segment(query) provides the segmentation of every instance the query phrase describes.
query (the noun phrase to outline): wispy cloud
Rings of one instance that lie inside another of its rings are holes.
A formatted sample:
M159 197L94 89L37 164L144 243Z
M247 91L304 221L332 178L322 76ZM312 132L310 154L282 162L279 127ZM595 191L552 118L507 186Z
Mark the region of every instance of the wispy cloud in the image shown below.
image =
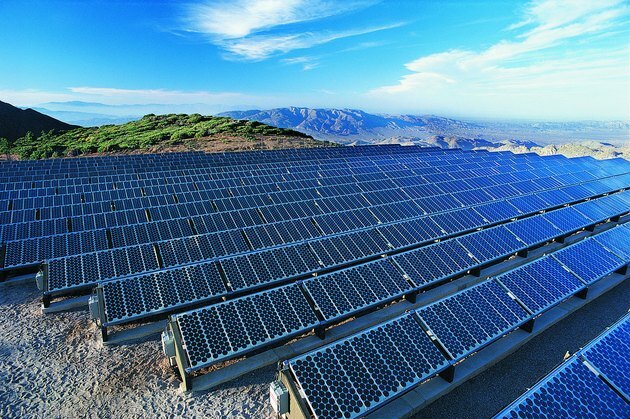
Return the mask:
M426 104L429 99L441 100L438 96L453 95L461 97L462 105L480 103L491 96L499 107L511 102L513 107L519 106L519 97L539 97L541 110L554 106L566 105L566 100L578 100L593 104L597 102L592 93L598 89L603 94L617 90L609 99L627 108L628 74L628 54L627 39L600 49L596 43L605 34L623 25L629 15L629 6L622 0L579 1L559 0L542 0L532 2L524 9L522 19L506 28L513 36L479 51L455 49L421 57L404 65L410 74L402 76L396 84L383 86L371 91L370 95L405 101L410 105L414 102ZM585 112L592 108L583 103L574 105ZM625 92L619 92L619 82L626 86Z
M324 44L340 39L367 34L400 26L396 24L339 30L323 30L313 31L305 30L304 25L315 20L320 20L358 10L375 4L379 0L348 1L340 2L329 0L238 0L234 1L216 0L207 0L202 3L188 6L184 20L186 30L203 35L212 43L220 47L228 53L227 58L255 61L259 61L295 50L305 49Z

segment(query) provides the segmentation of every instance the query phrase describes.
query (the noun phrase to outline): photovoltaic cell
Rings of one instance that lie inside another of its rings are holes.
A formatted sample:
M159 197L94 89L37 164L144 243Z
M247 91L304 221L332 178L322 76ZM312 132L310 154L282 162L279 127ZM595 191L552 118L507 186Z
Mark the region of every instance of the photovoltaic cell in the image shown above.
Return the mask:
M628 355L630 352L630 317L627 316L613 326L601 336L591 343L580 352L583 358L596 368L599 373L603 375L606 379L628 399L630 395L630 359Z

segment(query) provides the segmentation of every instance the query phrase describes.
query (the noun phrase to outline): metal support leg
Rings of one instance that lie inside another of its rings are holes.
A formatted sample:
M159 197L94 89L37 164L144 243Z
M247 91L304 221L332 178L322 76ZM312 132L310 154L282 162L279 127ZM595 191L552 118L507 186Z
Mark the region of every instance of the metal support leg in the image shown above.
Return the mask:
M445 380L450 383L452 383L454 379L455 369L454 365L450 365L447 369L438 374L439 376Z
M319 326L314 328L314 332L316 336L322 340L325 339L325 327L323 326Z
M533 329L535 323L535 319L531 319L519 327L528 333L530 333L534 330Z

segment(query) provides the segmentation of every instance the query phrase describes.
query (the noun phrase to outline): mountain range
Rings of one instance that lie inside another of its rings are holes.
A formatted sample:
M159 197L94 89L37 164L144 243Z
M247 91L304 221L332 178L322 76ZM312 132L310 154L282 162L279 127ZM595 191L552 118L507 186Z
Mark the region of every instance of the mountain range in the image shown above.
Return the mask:
M65 131L78 127L64 122L63 122L30 108L26 109L19 108L7 103L0 101L0 137L13 141L23 136L29 131L38 136L42 131L46 132L52 130L59 131Z
M433 145L445 141L453 145L462 144L462 148L486 146L490 143L501 143L510 142L520 145L563 143L581 141L603 141L622 145L630 143L630 123L623 121L601 122L597 121L559 122L516 121L465 121L431 115L406 115L374 114L352 109L317 109L298 107L289 107L266 110L232 111L219 114L237 119L253 120L284 128L289 128L309 134L315 138L334 141L344 144L353 144L393 142L421 144L426 143Z

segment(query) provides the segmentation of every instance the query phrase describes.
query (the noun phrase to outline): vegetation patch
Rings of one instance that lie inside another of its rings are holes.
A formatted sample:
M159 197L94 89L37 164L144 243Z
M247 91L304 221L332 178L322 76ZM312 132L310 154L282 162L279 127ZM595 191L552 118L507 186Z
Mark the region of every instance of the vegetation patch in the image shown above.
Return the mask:
M332 143L316 141L309 136L294 130L277 128L255 121L237 120L226 117L203 116L199 114L175 114L159 115L149 114L138 120L119 125L106 125L98 127L78 128L58 133L53 130L36 135L30 132L13 142L0 138L0 154L17 156L22 159L34 159L108 153L171 151L193 149L213 151L211 142L221 143L223 138L231 138L235 149L270 148L291 148L303 146L332 146ZM231 151L221 147L218 151ZM239 140L237 145L233 139Z

